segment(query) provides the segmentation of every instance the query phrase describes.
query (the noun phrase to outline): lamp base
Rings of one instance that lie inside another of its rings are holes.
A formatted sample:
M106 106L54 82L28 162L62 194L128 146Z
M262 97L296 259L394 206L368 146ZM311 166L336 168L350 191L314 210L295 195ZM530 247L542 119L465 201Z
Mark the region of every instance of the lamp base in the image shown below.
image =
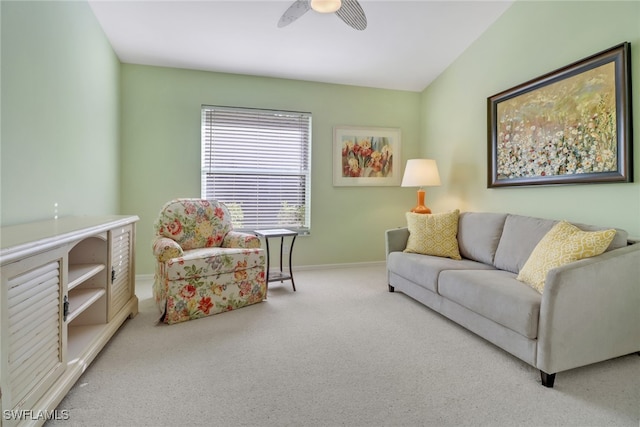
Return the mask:
M422 188L417 191L417 206L412 209L411 212L421 214L430 214L432 213L431 209L426 206L425 206L424 202L425 198L425 192Z
M417 206L412 209L411 208L411 212L421 214L430 214L432 213L431 209L423 205L424 206Z

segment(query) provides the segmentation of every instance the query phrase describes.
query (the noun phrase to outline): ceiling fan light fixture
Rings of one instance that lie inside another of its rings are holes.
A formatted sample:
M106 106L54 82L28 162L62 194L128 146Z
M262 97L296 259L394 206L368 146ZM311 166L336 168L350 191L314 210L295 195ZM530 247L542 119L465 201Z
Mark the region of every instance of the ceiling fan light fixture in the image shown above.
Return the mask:
M331 13L335 12L340 8L342 4L341 0L311 0L310 4L312 9L317 12L322 13Z

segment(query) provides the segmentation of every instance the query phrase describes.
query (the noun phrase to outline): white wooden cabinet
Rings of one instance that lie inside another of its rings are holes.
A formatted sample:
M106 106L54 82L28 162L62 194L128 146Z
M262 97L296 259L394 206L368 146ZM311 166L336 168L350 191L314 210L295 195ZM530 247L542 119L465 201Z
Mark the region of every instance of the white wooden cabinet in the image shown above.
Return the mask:
M7 227L0 229L0 401L1 405L0 426L38 426L53 417L60 419L73 414L54 410L86 368L127 318L135 316L138 311L138 301L135 294L134 249L136 216L107 216L103 217L68 217Z

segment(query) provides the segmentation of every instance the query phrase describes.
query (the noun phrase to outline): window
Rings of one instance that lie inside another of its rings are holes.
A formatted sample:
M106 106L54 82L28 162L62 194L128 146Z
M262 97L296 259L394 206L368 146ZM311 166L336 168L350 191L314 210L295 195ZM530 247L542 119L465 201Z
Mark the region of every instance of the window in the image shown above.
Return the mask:
M202 106L202 128L201 132L202 154L202 198L225 202L230 211L235 229L244 230L271 228L289 228L306 234L310 231L311 113L210 106Z

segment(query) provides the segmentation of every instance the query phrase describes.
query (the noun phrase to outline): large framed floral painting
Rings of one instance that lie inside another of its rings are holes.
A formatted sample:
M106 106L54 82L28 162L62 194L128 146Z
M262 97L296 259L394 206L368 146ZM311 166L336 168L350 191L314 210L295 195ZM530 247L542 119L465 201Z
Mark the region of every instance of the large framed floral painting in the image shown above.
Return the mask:
M397 128L339 126L334 128L333 167L333 186L399 186L401 181L400 171L401 159L401 131Z
M632 165L631 75L630 44L626 42L488 98L488 187L560 184L630 182L633 178Z

